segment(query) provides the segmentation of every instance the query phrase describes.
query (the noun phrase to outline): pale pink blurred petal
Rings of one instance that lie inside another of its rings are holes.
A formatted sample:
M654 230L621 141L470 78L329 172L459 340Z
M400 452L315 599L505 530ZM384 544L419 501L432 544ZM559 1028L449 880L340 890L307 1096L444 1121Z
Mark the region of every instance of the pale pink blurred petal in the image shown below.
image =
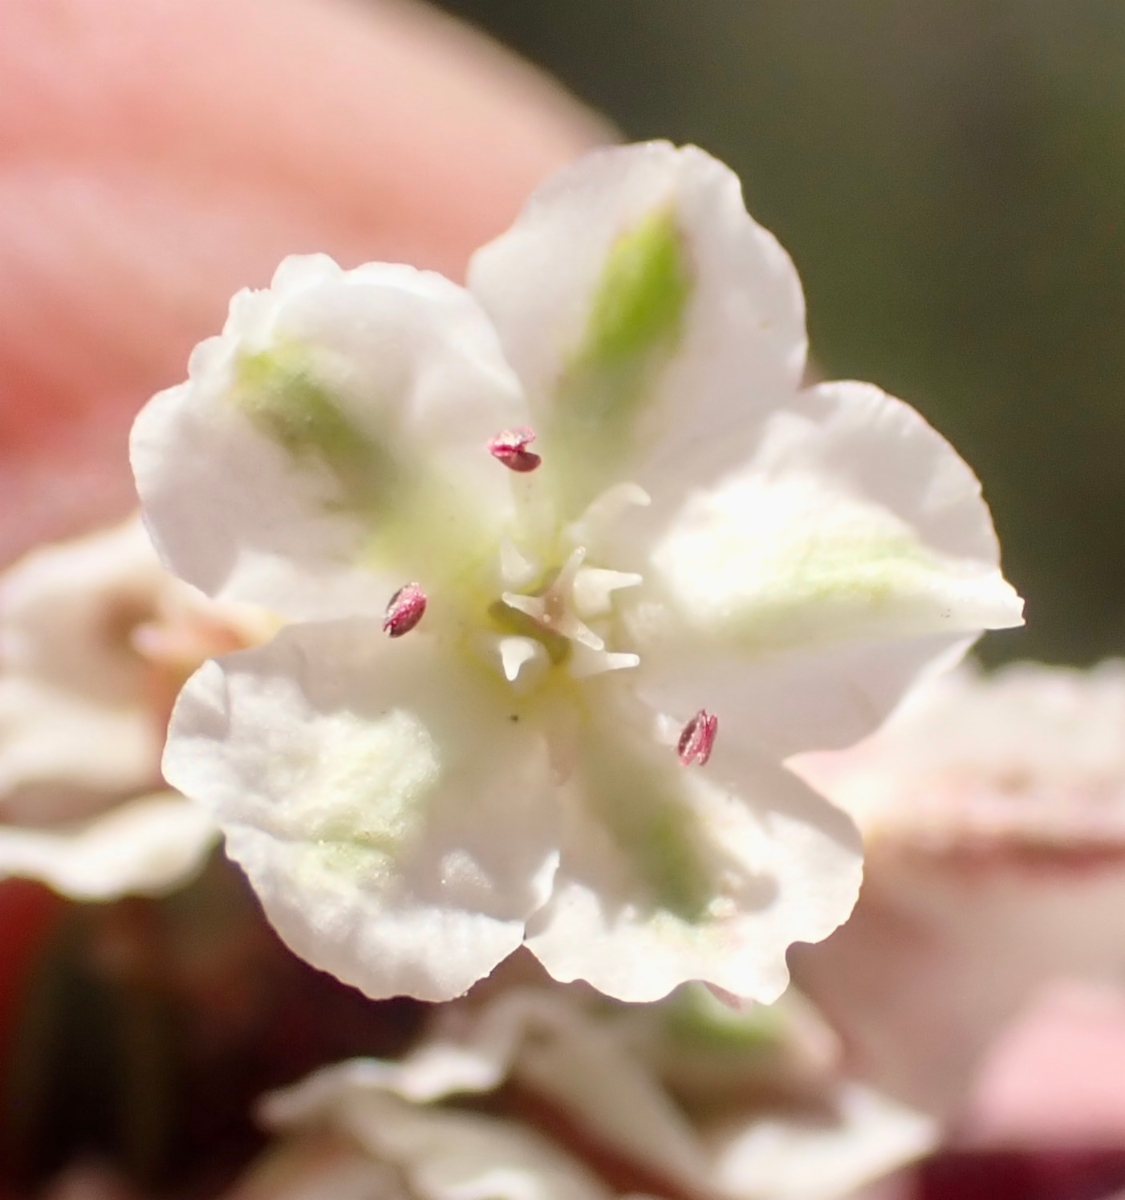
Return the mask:
M1077 981L1059 981L1042 991L988 1050L970 1100L960 1141L971 1146L1047 1148L1125 1147L1125 989Z
M845 1037L853 1068L896 1096L949 1120L960 1116L986 1051L1036 990L1061 975L1125 982L1125 866L1117 852L1099 856L1010 852L982 856L898 851L888 847L872 850L860 899L851 920L819 946L796 946L790 956L796 979Z

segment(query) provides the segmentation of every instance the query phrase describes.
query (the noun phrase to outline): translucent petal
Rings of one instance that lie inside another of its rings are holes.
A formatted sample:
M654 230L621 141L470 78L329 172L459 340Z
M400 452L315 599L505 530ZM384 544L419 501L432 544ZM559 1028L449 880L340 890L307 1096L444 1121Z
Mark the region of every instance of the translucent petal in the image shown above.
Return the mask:
M283 262L269 291L235 296L222 336L201 345L192 357L188 381L153 398L133 427L132 458L146 519L159 550L173 570L211 595L253 600L293 618L380 614L392 590L411 578L428 585L458 579L492 543L511 502L506 470L487 453L487 441L499 430L526 418L517 380L503 361L491 324L468 293L438 276L402 266L371 264L346 273L322 256Z
M953 450L917 413L870 385L840 383L812 388L770 418L749 463L693 496L653 545L644 584L629 620L642 659L640 689L651 704L684 720L703 705L771 753L785 756L801 750L843 745L871 732L913 680L956 657L980 630L1020 624L1022 603L1000 573L995 535L975 476Z
M0 877L33 878L76 900L103 901L130 894L161 895L185 883L200 870L219 833L210 814L174 793L160 793L124 803L80 825L38 829L0 825Z
M478 666L442 655L430 640L410 636L388 642L375 622L356 620L287 628L272 644L206 665L188 682L174 713L164 765L168 781L213 809L226 834L228 854L244 867L276 929L296 953L374 997L408 994L433 1001L459 995L521 943L524 920L548 895L556 857L546 748L533 723L512 710L507 686Z
M511 230L477 252L470 265L469 284L497 325L506 354L527 389L544 461L571 517L615 479L634 480L654 495L682 485L682 449L703 436L720 445L723 429L743 422L771 397L792 393L802 377L806 346L803 299L796 271L776 240L747 215L736 175L701 150L656 142L595 152L560 172L536 192Z
M574 776L564 794L564 830L560 863L551 900L529 921L527 943L554 978L564 981L584 978L605 994L629 1001L653 1001L688 979L705 980L741 998L773 1001L788 981L784 954L792 942L823 939L849 914L859 886L861 855L858 836L851 821L783 769L743 756L721 735L707 767L682 766L673 748L648 743L627 727L609 726L586 734Z
M335 1067L289 1089L266 1098L261 1110L266 1123L275 1128L330 1127L350 1136L378 1159L396 1165L407 1178L411 1194L423 1200L609 1200L611 1193L588 1171L541 1136L516 1123L472 1113L414 1106Z

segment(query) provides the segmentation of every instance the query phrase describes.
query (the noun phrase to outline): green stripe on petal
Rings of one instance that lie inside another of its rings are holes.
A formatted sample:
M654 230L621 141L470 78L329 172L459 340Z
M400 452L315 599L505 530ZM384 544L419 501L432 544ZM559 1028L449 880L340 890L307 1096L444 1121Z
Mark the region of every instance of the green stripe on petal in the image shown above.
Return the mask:
M806 475L774 477L764 471L735 479L692 500L652 555L656 573L684 620L698 633L751 653L818 647L849 640L916 637L964 632L1013 624L1019 600L994 566L941 553L924 544L914 529L891 511Z
M342 506L366 512L386 510L401 472L389 450L349 420L327 390L314 376L309 354L300 347L288 346L241 357L237 366L237 379L233 394L234 401L260 431L283 447L295 460L318 461L331 472L339 486Z
M675 345L692 285L682 239L671 208L654 211L618 239L611 251L594 298L581 361L603 368L635 361L660 345Z
M704 919L715 892L706 862L694 812L676 785L676 773L623 751L620 747L592 733L584 744L582 768L586 802L650 892L652 904L685 921L694 923ZM676 761L672 749L668 749L669 763Z
M409 455L409 446L392 446L355 423L319 376L315 353L300 344L291 344L239 358L232 400L261 433L282 447L297 464L327 471L334 484L334 494L324 507L358 517L366 530L355 556L356 563L371 569L424 577L428 585L464 588L466 577L482 569L494 549L495 534L476 503L457 480L435 471L422 455Z
M632 438L632 426L660 370L677 348L692 287L692 271L684 239L671 206L652 211L613 243L593 293L587 325L578 348L559 385L552 439L566 460L556 482L568 511L577 512L604 486L609 468Z

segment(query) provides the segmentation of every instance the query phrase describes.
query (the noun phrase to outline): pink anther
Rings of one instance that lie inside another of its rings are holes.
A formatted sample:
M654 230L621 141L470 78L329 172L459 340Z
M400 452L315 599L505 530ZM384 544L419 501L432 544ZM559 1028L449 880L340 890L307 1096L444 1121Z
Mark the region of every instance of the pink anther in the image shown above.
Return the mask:
M489 452L511 470L521 473L531 472L541 464L541 457L527 449L528 445L536 439L536 433L526 426L515 429L502 431L488 443Z
M424 615L427 603L426 595L417 583L408 583L393 595L387 607L382 627L384 632L390 637L397 638L407 633L417 626Z
M718 718L701 708L686 724L680 736L677 747L680 762L685 766L695 764L702 766L708 762L713 748L717 732Z

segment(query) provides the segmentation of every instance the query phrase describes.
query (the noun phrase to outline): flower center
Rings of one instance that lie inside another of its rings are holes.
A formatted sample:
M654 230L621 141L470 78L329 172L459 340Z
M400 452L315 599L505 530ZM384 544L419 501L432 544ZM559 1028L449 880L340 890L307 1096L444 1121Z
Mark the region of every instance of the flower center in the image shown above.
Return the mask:
M504 589L488 611L491 626L494 650L506 680L522 688L532 686L552 668L563 668L574 680L638 665L639 657L634 653L616 652L607 646L613 623L613 593L642 583L640 574L588 565L589 547L603 541L606 528L626 507L649 504L648 495L635 485L617 484L595 499L578 520L560 529L537 478L528 477L543 461L527 449L536 436L530 427L504 431L487 444L489 453L513 472L513 493L520 518L517 537L504 539L500 552L499 574ZM528 550L527 546L552 547L545 556ZM549 570L552 557L557 565Z
M531 664L564 663L572 678L581 678L611 670L633 667L639 663L639 657L632 653L616 653L607 649L605 638L588 623L611 615L613 591L635 586L641 582L641 575L585 566L586 548L579 545L543 589L535 592L504 591L500 603L512 612L530 620L520 623L524 629L502 638L498 647L504 675L514 683Z

